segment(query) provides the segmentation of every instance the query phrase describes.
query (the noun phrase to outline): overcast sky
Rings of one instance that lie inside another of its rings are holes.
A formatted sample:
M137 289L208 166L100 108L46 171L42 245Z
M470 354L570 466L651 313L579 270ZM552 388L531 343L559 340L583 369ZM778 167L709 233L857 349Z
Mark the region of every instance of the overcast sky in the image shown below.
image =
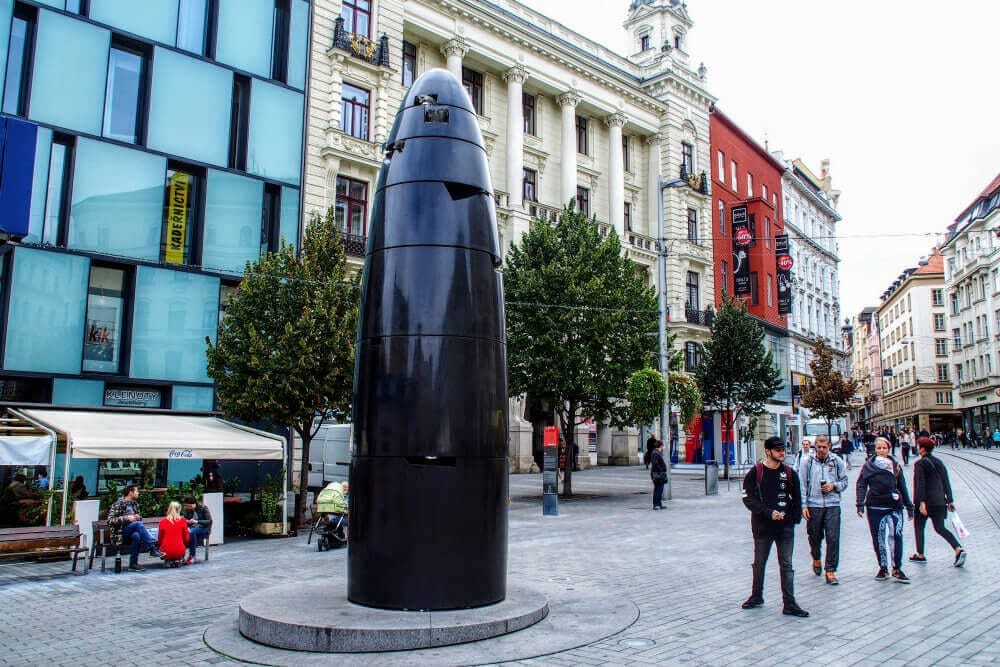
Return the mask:
M694 66L703 60L708 68L708 87L723 111L761 144L766 138L771 150L783 150L786 158L801 157L817 175L823 158L830 158L834 187L841 190L839 236L842 317L854 315L867 305L878 305L880 295L901 271L928 254L948 225L1000 171L1000 90L995 32L1000 24L1000 3L995 0L954 0L946 3L923 0L687 0L688 11L695 24L688 38ZM631 0L521 0L524 4L605 45L630 53L633 49L621 27Z

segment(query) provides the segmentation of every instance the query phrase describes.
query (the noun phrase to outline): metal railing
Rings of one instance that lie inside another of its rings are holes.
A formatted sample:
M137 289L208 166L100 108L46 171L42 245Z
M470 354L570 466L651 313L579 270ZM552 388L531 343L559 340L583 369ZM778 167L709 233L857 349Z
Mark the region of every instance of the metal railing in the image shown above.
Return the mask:
M707 327L711 327L714 317L715 312L711 309L700 310L695 308L685 307L685 319L687 323L702 325Z
M344 28L344 20L341 16L335 19L333 47L347 51L357 58L376 65L389 67L389 42L388 37L385 33L376 41L372 40L366 36L347 32Z
M344 246L346 255L363 257L365 255L367 240L367 236L342 232L342 239Z

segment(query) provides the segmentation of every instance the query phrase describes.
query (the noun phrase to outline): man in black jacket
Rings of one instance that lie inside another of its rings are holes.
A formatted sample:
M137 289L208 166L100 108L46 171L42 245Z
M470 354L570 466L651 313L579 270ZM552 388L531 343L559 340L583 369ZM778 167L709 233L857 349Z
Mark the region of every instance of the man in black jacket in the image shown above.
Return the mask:
M207 541L211 532L213 521L210 510L203 504L198 502L194 496L189 496L184 499L183 507L184 507L183 515L189 526L190 539L189 544L189 554L184 564L193 564L196 560L197 547L202 539Z
M792 562L794 539L794 526L800 522L802 517L802 502L798 476L792 468L784 464L785 454L785 444L779 437L771 437L764 442L765 458L748 472L743 481L743 502L751 514L751 525L754 541L753 581L751 595L741 606L745 609L763 606L763 584L766 565L772 545L776 545L780 568L780 579L783 601L783 614L800 617L808 617L809 613L797 605L794 596L794 572Z
M966 553L957 539L944 525L948 510L955 511L954 499L946 467L941 461L932 455L935 446L934 441L926 437L922 437L917 440L918 451L921 457L914 466L913 502L917 509L914 525L916 552L909 560L916 563L926 563L924 552L926 522L930 518L935 531L948 542L955 552L954 566L961 567L965 564Z

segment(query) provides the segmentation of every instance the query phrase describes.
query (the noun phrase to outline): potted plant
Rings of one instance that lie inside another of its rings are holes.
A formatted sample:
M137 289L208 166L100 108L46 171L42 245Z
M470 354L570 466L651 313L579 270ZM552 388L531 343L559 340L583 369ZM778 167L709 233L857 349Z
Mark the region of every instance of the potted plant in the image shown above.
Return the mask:
M260 496L260 523L256 524L255 530L258 534L271 536L283 534L283 510L282 503L284 502L283 489L284 469L273 480L269 474L261 485Z

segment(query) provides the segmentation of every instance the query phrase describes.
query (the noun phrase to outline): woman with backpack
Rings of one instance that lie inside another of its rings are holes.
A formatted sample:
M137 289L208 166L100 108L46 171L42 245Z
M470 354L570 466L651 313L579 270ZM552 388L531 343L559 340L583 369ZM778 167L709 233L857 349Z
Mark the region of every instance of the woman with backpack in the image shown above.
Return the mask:
M944 525L948 510L955 511L955 506L947 470L942 462L932 455L935 444L930 438L920 437L917 442L917 450L921 457L914 465L914 495L913 500L918 509L914 526L916 553L911 556L909 560L916 563L927 563L924 553L925 537L925 529L928 517L932 522L935 532L946 540L955 552L954 567L962 567L966 559L966 553L957 539Z
M891 558L892 578L900 583L910 583L909 579L901 569L903 522L903 511L904 507L912 520L913 509L902 473L902 467L890 455L891 444L887 438L881 437L875 440L875 456L865 462L859 475L856 487L857 514L862 518L866 510L874 549L879 565L875 578L881 581L888 579ZM893 543L890 555L886 542L890 537Z

